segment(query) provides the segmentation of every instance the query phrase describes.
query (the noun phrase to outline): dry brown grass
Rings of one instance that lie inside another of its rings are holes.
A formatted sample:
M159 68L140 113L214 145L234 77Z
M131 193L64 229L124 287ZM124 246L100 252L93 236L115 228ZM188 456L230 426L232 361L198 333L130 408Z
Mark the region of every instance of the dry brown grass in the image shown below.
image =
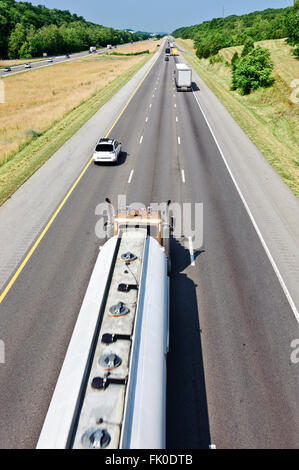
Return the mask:
M129 45L115 49L113 49L113 51L123 53L142 52L140 51L149 50L152 54L152 52L156 52L157 48L157 45L161 43L163 41L151 40L147 40L149 41L137 42L139 43Z
M177 44L181 47L183 48L183 50L188 52L193 53L195 52L194 45L194 41L190 39L178 39L180 40L176 40Z
M33 133L40 133L44 131L74 108L103 88L115 78L139 62L143 60L144 56L132 56L128 57L95 55L60 64L47 68L42 68L4 78L6 104L0 104L0 164L7 160L11 153L17 151L21 144L32 138ZM143 43L134 45L128 47L129 53L145 47ZM155 49L158 41L146 41L146 48Z
M63 117L52 124L42 135L35 139L29 141L17 152L11 155L0 167L0 205L4 202L42 165L70 138L116 93L124 86L149 59L150 55L144 53L135 64L117 76L106 85L87 99L82 102Z

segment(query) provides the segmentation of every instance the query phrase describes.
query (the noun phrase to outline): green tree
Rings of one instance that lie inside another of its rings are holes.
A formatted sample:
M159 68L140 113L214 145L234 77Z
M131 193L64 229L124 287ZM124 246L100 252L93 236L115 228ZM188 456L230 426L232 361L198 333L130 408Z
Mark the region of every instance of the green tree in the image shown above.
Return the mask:
M241 95L245 95L261 87L267 87L273 84L274 80L272 73L274 66L271 59L269 50L258 46L244 57L240 58L233 73L233 86L240 91Z
M288 37L288 42L293 45L299 44L299 0L295 0L294 5L294 6L289 9L285 17L285 25Z
M237 50L233 55L231 60L231 64L232 70L235 70L235 68L239 60L239 56Z
M173 36L185 39L189 38L194 40L195 46L199 58L208 57L218 52L219 48L240 45L244 45L246 39L249 35L254 42L266 39L276 39L286 37L286 28L284 24L284 17L291 8L284 9L269 9L262 11L254 12L240 16L232 15L225 18L216 18L210 21L206 21L200 24L184 28L179 28L173 32ZM298 34L298 25L296 27Z
M209 41L209 50L210 54L208 55L216 55L219 51L221 48L225 47L225 41L223 35L219 32L218 32L212 36Z
M11 26L10 26L8 17L7 16L7 11L6 6L8 5L4 2L0 0L0 57L2 57L7 56L8 40L9 35Z
M233 54L231 61L231 65L232 75L232 84L231 89L236 91L237 87L235 80L235 75L234 73L237 65L240 59L240 58L237 51Z
M254 49L254 42L252 38L250 36L246 38L243 49L241 55L241 57L243 57L245 56Z
M29 44L26 40L21 47L20 49L19 56L21 58L31 58L31 49Z
M26 39L26 32L25 28L22 24L18 23L17 23L13 31L11 32L8 43L8 57L12 59L19 58L20 50L22 46Z
M10 58L15 58L19 57L22 46L22 54L40 56L42 52L46 51L50 54L61 53L66 51L71 52L86 49L92 45L97 45L115 44L121 42L136 41L150 37L146 34L130 34L125 31L121 31L88 22L82 17L65 10L49 9L41 5L35 6L28 2L11 0L0 0L0 57L7 58L9 53Z

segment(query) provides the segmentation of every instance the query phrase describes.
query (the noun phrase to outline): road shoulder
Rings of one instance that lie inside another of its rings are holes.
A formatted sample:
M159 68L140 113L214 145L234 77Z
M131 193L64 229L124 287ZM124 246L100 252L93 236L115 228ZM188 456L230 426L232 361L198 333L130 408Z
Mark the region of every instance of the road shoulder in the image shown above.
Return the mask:
M0 245L5 248L0 252L0 288L3 288L51 217L63 199L90 159L96 141L107 133L130 97L156 60L160 53L160 49L132 78L128 83L124 86L104 105L73 136L6 201L0 208Z
M298 289L299 279L299 201L281 179L265 158L198 74L193 70L193 81L197 83L198 90L194 94L204 114L229 169L253 219L277 268L298 311L299 307L299 293ZM186 59L181 56L181 60L188 63Z

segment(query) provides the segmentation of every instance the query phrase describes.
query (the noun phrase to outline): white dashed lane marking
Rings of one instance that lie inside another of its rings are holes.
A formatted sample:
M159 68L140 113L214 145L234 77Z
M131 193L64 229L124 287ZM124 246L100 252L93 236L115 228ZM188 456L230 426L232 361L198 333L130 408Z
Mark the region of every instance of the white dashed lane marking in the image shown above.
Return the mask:
M128 184L130 184L131 183L134 171L133 169L130 173L129 179L128 180Z

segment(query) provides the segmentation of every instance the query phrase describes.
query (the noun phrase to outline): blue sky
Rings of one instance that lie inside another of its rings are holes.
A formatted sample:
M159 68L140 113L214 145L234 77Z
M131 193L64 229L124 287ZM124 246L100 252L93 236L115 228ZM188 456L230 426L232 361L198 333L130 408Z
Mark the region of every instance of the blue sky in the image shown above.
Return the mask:
M156 31L170 32L179 27L201 23L202 21L222 16L224 6L224 15L227 16L234 14L239 15L258 10L263 10L267 8L282 8L293 5L293 0L248 0L244 1L236 0L151 0L114 0L110 1L104 0L39 0L30 2L35 5L42 4L49 8L66 9L83 17L89 21L118 29L131 28L137 30L158 32Z

